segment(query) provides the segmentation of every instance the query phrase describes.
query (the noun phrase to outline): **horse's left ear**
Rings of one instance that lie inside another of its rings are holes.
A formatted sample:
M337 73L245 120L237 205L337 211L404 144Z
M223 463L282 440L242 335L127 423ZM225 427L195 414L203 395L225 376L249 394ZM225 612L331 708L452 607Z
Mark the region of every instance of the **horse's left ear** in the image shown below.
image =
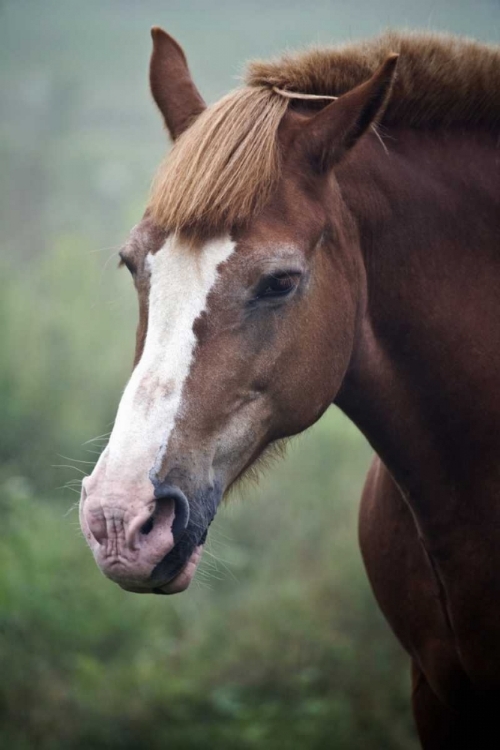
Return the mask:
M153 97L163 116L166 125L174 141L205 108L205 104L192 79L184 53L181 47L172 37L159 27L152 27L151 32L153 43L153 49L150 64L150 84Z
M369 80L341 96L310 119L302 128L296 143L315 170L325 172L332 168L350 148L352 148L382 112L389 96L394 78L398 55L394 54L389 56L381 66Z

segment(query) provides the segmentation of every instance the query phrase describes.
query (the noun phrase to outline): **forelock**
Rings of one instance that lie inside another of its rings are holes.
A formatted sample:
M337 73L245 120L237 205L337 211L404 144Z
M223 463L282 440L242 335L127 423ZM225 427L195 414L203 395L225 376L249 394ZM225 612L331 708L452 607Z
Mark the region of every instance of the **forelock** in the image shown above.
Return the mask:
M179 234L222 233L244 223L266 203L280 176L280 154L277 131L288 105L288 101L267 87L246 87L231 93L203 112L174 145L158 172L153 184L149 208L152 218L165 229Z

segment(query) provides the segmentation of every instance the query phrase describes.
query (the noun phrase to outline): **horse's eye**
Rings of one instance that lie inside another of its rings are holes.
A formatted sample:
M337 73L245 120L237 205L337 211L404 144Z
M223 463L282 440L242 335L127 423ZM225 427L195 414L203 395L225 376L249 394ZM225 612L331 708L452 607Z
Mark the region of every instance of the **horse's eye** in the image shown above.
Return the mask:
M296 287L300 278L300 274L296 272L286 272L266 276L261 282L256 292L256 299L279 297L285 296L291 293Z

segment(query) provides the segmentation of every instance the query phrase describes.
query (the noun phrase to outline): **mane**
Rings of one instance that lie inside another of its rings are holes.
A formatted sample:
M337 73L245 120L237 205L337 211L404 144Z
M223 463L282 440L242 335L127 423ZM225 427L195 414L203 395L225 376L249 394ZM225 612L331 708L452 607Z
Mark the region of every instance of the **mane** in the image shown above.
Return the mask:
M382 118L382 124L432 129L441 127L468 126L496 128L500 123L500 48L453 35L408 32L404 33L390 31L373 39L328 49L314 48L295 54L288 54L275 61L256 61L250 64L246 79L249 86L272 86L311 94L340 96L369 78L391 53L399 53L397 73L389 101Z
M500 48L453 36L440 34L388 32L374 39L328 48L314 48L294 54L287 54L273 61L254 61L249 64L244 87L231 93L203 112L176 142L160 169L153 184L149 209L155 221L170 231L192 233L226 231L246 221L265 204L279 180L281 157L277 135L282 118L293 100L275 91L274 87L291 92L321 96L340 96L369 78L390 53L399 53L397 77L379 124L424 129L461 128L480 128L492 130L500 126Z

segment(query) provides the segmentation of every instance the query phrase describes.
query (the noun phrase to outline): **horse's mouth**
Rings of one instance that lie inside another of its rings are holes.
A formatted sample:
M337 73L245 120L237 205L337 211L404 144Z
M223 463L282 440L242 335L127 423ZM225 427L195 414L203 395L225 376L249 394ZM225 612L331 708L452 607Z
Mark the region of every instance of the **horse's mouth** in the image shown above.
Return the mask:
M188 588L195 575L203 550L203 545L199 544L194 550L180 571L172 578L164 583L152 583L139 586L137 584L133 585L128 585L124 583L119 584L121 588L128 592L146 594L146 593L155 594L170 595L183 592Z

